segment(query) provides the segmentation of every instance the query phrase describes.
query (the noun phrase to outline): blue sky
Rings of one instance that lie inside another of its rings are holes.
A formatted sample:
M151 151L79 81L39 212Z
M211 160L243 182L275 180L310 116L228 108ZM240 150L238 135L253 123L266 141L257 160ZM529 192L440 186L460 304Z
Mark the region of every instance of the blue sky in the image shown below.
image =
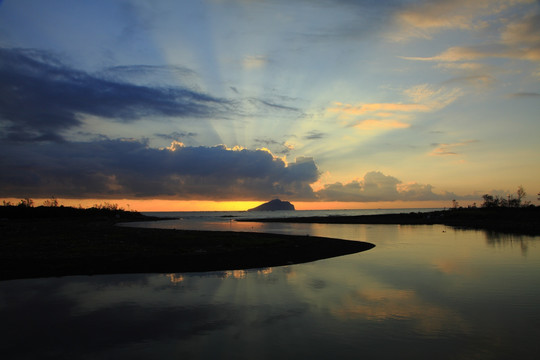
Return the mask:
M480 202L482 193L507 194L523 184L532 201L540 189L540 2L527 0L431 1L293 1L222 0L206 1L94 1L90 2L17 0L0 3L0 122L1 154L0 196L7 198L32 197L199 200L228 201L261 201L276 197L293 201L350 203L358 207L368 204L423 201L448 205L453 198L464 203Z

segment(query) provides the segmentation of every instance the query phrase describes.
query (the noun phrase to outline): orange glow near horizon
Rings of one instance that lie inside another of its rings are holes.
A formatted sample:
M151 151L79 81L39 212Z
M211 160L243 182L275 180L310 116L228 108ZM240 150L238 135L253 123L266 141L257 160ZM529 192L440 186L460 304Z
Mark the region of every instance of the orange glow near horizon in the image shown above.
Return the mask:
M155 212L178 211L243 211L257 206L265 202L262 201L220 201L198 200L187 201L183 200L144 199L71 199L57 198L59 205L88 208L98 204L105 204L103 203L115 204L126 210L133 210L141 212ZM51 200L43 198L33 198L34 206L38 206L43 205L44 201ZM19 203L21 199L13 198L3 199L15 205Z
M190 201L180 200L144 199L68 199L58 198L58 205L88 208L98 204L117 204L120 208L142 212L197 211L244 211L262 204L266 201L224 201L194 200ZM345 210L368 209L395 209L418 208L447 208L453 205L446 201L412 201L408 202L404 201L368 202L313 202L291 201L297 210ZM51 199L41 198L33 198L34 206L41 206L45 201ZM13 198L2 199L16 206L21 199ZM459 204L467 207L467 203Z

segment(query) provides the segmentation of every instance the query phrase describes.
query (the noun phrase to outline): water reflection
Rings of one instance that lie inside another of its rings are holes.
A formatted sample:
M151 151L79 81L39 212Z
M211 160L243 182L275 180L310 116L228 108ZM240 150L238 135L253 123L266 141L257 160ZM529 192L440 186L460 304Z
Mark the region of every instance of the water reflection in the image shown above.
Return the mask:
M457 233L469 234L473 232L484 237L486 244L495 248L502 248L506 247L519 248L523 256L527 256L527 253L530 246L536 246L539 240L538 236L523 235L508 233L503 233L486 230L480 230L457 228L451 230Z
M172 273L171 274L167 274L164 276L167 276L170 280L171 283L174 284L182 283L184 281L184 277L182 274L178 274Z
M313 359L400 358L484 358L489 359L536 358L537 339L540 334L540 287L540 252L537 245L539 237L530 238L526 258L519 246L492 246L483 232L456 230L442 226L353 225L344 226L312 225L284 230L309 231L311 235L330 236L373 242L378 247L366 252L304 264L270 268L215 272L71 277L0 282L0 350L3 358L16 359L51 358L96 359L192 358L197 359L233 358L240 359L309 358Z
M333 314L343 319L350 320L359 318L371 321L385 321L392 320L412 322L416 332L431 337L439 337L442 332L465 333L470 329L466 320L457 312L452 309L430 303L420 298L413 290L397 289L363 289L352 292L345 297L340 307L332 310Z
M508 234L493 232L486 231L486 240L488 245L496 247L504 247L508 246L513 247L520 247L523 256L526 256L530 245L534 242L538 242L537 237L522 235Z

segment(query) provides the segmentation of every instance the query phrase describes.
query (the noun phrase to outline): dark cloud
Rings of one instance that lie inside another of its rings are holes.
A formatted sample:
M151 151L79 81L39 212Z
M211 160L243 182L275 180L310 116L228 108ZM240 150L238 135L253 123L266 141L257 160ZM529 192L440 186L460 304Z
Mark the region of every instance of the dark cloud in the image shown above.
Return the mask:
M254 143L261 145L263 145L267 147L275 145L282 145L282 142L279 142L273 139L267 138L255 138L254 141Z
M313 130L313 131L308 132L308 134L304 136L304 139L311 140L317 140L326 137L326 134L324 133Z
M256 107L262 110L281 111L292 112L302 114L302 110L298 108L284 105L276 103L266 100L255 98L249 98L248 101L250 103Z
M468 199L471 197L461 197L453 193L446 192L442 194L434 194L432 185L416 184L404 184L399 180L392 176L384 175L383 173L374 171L366 173L363 180L356 180L346 184L338 182L333 184L328 184L322 189L316 192L317 198L322 201L368 202L387 201L397 201L395 200L410 201L448 200L457 199Z
M244 200L263 200L275 197L294 199L314 199L313 192L309 185L317 180L320 174L312 158L300 158L288 164L264 150L231 150L223 146L207 147L185 147L176 143L165 149L149 148L147 142L117 139L82 143L40 143L30 144L16 143L0 145L1 152L0 167L11 170L0 173L0 197L46 197L50 196L83 198L138 197L168 197L181 199Z
M267 101L263 100L259 100L256 99L254 100L258 101L262 104L275 109L288 111L299 112L300 112L300 109L293 107L283 105L274 103Z
M232 105L229 101L217 98L185 88L177 87L150 87L104 78L71 68L61 63L58 59L43 51L23 49L10 49L0 48L0 124L2 128L1 138L17 141L41 140L58 141L62 140L61 131L81 124L80 114L85 114L103 117L122 122L131 122L145 116L156 115L179 117L208 117L227 110Z
M199 134L192 132L171 132L173 133L165 134L155 134L156 137L162 138L167 140L180 141L183 139L196 137Z
M253 142L256 147L264 147L269 149L275 154L286 155L290 153L293 147L289 145L283 141L277 141L273 139L269 138L255 138Z
M52 196L70 198L162 198L200 200L265 200L278 197L294 201L343 201L347 202L410 201L472 199L451 193L435 194L431 185L415 184L404 184L396 178L379 172L368 172L363 179L344 184L340 183L328 184L315 193L310 186L318 180L320 173L313 159L308 157L300 157L288 164L264 150L232 150L224 146L204 147L188 147L174 141L169 148L150 148L148 142L129 139L104 140L89 142L56 143L52 142L0 144L0 167L9 171L0 172L0 197L48 197Z

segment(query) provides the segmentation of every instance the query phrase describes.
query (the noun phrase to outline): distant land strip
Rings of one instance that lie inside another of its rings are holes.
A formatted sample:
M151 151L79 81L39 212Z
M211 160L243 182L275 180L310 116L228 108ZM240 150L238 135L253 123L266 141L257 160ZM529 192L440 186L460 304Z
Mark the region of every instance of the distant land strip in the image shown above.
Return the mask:
M51 217L48 211L42 209L25 213L39 213L37 217L5 217L5 211L0 221L0 232L2 236L0 243L0 280L77 275L195 272L260 268L301 263L360 252L373 248L373 244L362 242L317 237L241 232L197 231L162 229L133 228L114 225L120 221L140 221L149 219L137 213L131 215L126 212L113 212L96 216L82 216L80 211L75 211L76 216L65 217Z
M301 223L348 224L389 224L412 225L426 225L441 224L459 228L480 229L490 231L528 235L540 235L540 207L535 206L516 208L461 208L427 212L417 212L393 214L342 216L285 217L281 218L263 218L237 219L237 221L248 222L268 222Z

